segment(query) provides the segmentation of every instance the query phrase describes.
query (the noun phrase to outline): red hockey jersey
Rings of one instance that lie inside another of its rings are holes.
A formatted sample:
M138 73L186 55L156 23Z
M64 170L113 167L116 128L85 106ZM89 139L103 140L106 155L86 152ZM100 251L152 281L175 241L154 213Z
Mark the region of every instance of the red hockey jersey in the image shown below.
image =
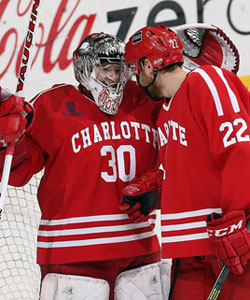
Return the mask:
M160 148L160 156L165 172L166 177L163 184L162 197L162 248L164 258L169 258L206 255L213 254L206 228L205 217L213 212L224 213L241 208L250 213L250 120L249 93L243 84L233 73L211 66L205 66L196 69L189 73L180 87L169 102L164 104L159 115L158 124L158 129Z
M131 223L127 215L121 213L119 209L119 202L122 188L137 176L142 176L145 172L158 166L158 148L157 133L155 122L161 104L155 104L146 98L143 91L136 86L134 82L129 82L125 89L122 103L116 115L107 115L100 110L95 103L80 93L78 89L70 85L60 85L39 94L32 102L34 106L34 121L27 135L16 145L10 181L11 185L20 186L28 182L32 175L45 167L45 171L38 190L38 199L42 214L38 235L38 264L54 264L117 259L142 255L159 251L158 239L149 222L144 222L137 224Z

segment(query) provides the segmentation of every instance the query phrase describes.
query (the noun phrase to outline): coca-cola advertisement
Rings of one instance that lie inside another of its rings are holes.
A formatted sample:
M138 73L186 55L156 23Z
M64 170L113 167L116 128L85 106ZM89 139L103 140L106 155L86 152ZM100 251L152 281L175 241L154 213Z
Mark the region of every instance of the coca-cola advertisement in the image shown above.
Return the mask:
M72 54L84 37L91 33L103 31L113 33L126 42L131 34L142 27L163 24L173 28L183 24L200 23L212 24L221 28L237 46L240 54L240 68L238 74L247 86L249 82L250 68L249 56L250 50L250 24L248 20L250 13L250 2L245 0L230 0L226 1L210 0L173 0L169 1L151 0L105 0L70 0L36 0L1 0L0 5L0 84L13 92L22 89L26 98L30 99L39 92L49 88L57 83L69 83L77 85L74 75L72 61ZM28 61L27 70L25 65ZM24 63L23 67L20 62ZM29 72L29 64L31 67Z

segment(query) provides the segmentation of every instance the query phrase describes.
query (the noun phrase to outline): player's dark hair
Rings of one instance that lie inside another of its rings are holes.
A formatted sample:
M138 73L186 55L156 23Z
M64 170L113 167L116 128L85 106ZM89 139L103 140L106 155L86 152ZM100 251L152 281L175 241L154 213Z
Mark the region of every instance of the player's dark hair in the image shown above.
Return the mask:
M183 62L178 62L167 66L159 71L163 72L162 71L164 72L162 73L170 72L174 70L178 67L179 67L181 68L183 64Z

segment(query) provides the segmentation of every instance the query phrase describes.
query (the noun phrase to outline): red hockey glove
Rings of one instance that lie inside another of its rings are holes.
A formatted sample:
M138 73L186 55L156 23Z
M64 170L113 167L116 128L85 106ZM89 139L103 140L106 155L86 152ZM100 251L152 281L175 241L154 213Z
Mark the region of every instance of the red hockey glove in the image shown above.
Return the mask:
M124 195L121 201L120 206L120 210L128 215L131 220L136 223L146 221L147 219L147 215L155 209L158 205L158 199L160 199L160 195L163 173L163 171L159 169L153 170L146 173L140 178L136 178L132 183L125 187L122 191Z
M232 273L237 274L242 274L244 266L245 266L250 258L250 234L246 227L246 221L250 218L245 216L245 212L242 210L238 210L227 213L223 216L215 213L212 214L207 217L207 230L213 246L215 256L220 260L223 261L226 266L230 267Z
M0 101L0 147L5 147L8 143L17 141L23 134L28 121L26 117L27 113L31 112L31 106L25 102L23 97L19 97L12 95L4 100Z

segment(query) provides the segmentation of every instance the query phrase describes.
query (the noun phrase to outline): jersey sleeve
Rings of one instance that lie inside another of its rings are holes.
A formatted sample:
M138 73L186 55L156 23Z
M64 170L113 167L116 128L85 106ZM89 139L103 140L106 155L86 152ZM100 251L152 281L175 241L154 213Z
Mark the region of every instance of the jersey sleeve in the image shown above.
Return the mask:
M208 66L196 69L189 75L189 96L190 104L193 115L205 138L208 142L207 146L213 158L214 164L214 168L218 170L221 181L221 194L220 205L224 213L237 209L243 209L247 212L250 212L250 185L249 183L250 175L250 108L249 110L250 94L237 76L232 73L213 66Z
M15 146L13 158L12 160L11 171L9 179L9 184L16 187L25 185L31 178L34 174L38 173L42 169L44 165L44 161L42 153L39 147L32 139L25 135ZM5 155L5 150L0 151L0 155L1 177L4 163Z

